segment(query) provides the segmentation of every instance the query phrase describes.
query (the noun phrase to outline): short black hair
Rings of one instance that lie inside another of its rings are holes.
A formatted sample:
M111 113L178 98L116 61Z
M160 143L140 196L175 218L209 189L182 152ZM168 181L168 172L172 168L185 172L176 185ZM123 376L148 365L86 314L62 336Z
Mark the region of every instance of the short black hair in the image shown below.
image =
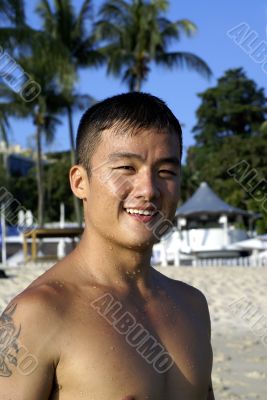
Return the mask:
M147 93L137 92L130 92L117 95L106 99L94 105L85 111L80 121L77 134L76 143L76 162L84 167L90 176L90 160L99 143L104 130L109 129L116 128L120 134L128 134L132 135L143 129L154 129L158 132L174 133L178 135L180 146L180 160L182 156L182 130L179 122L167 105L159 98Z

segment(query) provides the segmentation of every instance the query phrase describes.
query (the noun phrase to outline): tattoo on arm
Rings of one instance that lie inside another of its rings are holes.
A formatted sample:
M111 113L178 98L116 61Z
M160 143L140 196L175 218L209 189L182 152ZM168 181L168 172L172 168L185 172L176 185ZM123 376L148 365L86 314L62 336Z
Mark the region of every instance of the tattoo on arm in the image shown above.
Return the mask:
M16 309L17 305L15 304L10 304L0 317L0 377L10 377L12 374L12 370L9 368L13 366L11 365L17 366L17 354L19 350L18 342L18 338L21 330L21 325L18 329L15 325L12 317Z

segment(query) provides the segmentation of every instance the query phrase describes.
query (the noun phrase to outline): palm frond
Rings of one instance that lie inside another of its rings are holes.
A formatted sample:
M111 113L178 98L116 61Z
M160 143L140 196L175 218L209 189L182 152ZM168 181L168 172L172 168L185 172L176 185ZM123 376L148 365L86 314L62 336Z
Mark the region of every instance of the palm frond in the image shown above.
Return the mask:
M55 26L55 22L53 16L53 12L50 4L48 0L43 0L37 5L36 10L37 14L40 16L43 22L43 28L50 32L52 34L50 35L55 35L55 31L56 27Z
M22 0L1 0L0 5L0 16L5 17L6 21L12 25L17 27L21 26L25 24L25 8L24 1Z
M184 33L189 37L190 37L197 32L197 28L195 24L191 21L187 19L183 19L175 22L176 26L177 26L178 30Z
M74 25L73 36L75 37L80 36L84 36L85 32L85 23L88 19L92 18L93 13L93 9L92 0L84 0L79 13L77 17Z
M8 117L6 110L1 107L1 103L0 105L0 134L1 140L6 144L7 148L9 144L9 140L8 133L10 129L10 125Z
M187 52L173 52L165 53L161 52L157 54L155 59L156 63L171 68L177 66L183 68L187 68L190 70L196 71L206 78L210 78L212 74L211 70L204 60L194 54Z
M176 21L170 21L164 14L169 6L169 0L134 0L130 1L120 0L106 0L100 9L99 17L95 25L95 31L96 39L103 43L102 52L107 58L107 72L121 77L122 81L127 82L130 91L135 85L140 86L143 81L147 79L149 72L151 62L155 61L158 64L162 64L170 68L175 66L186 67L194 70L206 77L210 76L211 70L203 60L191 53L187 52L175 52L171 53L168 49L172 41L179 41L183 33L189 37L196 32L196 25L191 21L187 19L183 19Z
M99 16L105 19L107 18L112 21L113 20L124 22L123 17L128 15L130 10L131 6L127 1L123 0L112 0L104 3L101 7L99 11Z

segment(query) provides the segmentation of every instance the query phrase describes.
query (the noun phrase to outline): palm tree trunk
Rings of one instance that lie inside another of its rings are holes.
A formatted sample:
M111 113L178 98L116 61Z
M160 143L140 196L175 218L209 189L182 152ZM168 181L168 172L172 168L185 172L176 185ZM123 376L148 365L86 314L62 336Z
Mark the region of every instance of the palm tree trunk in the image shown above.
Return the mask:
M10 179L9 178L8 162L9 154L9 141L4 121L1 128L2 134L2 139L5 145L4 147L5 147L3 154L3 160L2 158L3 163L3 167L5 175L6 180Z
M41 126L37 124L36 137L37 154L36 167L36 177L37 181L38 197L38 224L41 228L42 227L44 223L44 201L43 172L42 156L41 141L41 136L42 128Z
M74 132L73 126L72 111L71 106L67 106L67 112L69 129L70 145L71 164L74 165L75 163L75 149Z
M137 76L134 83L134 91L136 92L140 92L141 90L141 78L138 76Z
M71 160L71 164L74 165L75 163L75 148L74 133L73 124L72 111L71 106L67 106L67 110L69 129L70 142L71 150L70 148ZM79 226L82 226L82 216L80 204L79 200L73 193L73 200L75 213L77 222L78 222Z

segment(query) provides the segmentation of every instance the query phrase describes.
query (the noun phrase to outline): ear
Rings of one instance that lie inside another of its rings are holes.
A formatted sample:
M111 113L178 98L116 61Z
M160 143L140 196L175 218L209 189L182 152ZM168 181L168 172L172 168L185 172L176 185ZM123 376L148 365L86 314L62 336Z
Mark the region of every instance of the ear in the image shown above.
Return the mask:
M87 198L86 197L86 188L88 181L87 173L85 169L81 166L79 165L76 165L72 166L69 172L69 177L71 189L75 196L82 200Z

